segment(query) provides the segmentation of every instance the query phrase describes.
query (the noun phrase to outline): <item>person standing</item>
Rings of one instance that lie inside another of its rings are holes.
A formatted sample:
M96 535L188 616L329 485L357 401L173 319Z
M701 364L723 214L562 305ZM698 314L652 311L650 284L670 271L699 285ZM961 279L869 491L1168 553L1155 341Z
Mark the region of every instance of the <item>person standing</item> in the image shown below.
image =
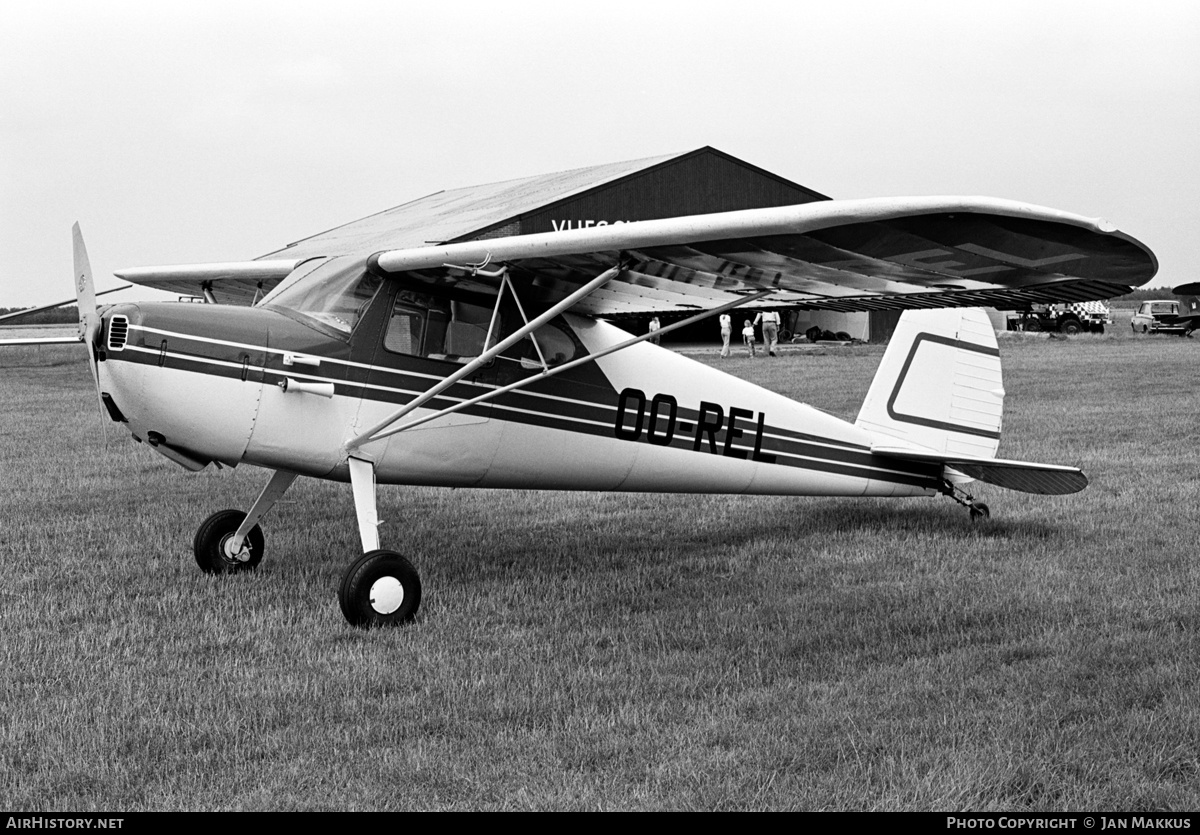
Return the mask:
M649 321L649 333L653 334L648 341L656 345L660 344L660 336L656 333L661 329L661 324L658 317L656 316Z
M720 329L722 340L721 358L728 357L730 352L730 343L732 328L732 322L731 317L728 313L724 313L719 316Z
M764 347L769 356L776 356L775 350L777 345L780 317L777 311L763 311L756 316L755 325L761 321L763 334Z
M754 327L750 319L745 319L742 333L744 342L748 348L750 357L755 358L755 334Z

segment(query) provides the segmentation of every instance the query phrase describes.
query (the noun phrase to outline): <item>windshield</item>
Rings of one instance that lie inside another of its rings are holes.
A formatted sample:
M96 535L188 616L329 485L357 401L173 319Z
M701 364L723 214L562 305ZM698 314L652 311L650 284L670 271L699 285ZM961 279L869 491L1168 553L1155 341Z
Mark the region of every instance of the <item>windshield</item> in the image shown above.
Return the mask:
M308 272L286 280L262 300L260 307L280 309L301 314L348 335L352 330L382 283L382 278L367 271L364 261L345 258L334 258L319 264Z

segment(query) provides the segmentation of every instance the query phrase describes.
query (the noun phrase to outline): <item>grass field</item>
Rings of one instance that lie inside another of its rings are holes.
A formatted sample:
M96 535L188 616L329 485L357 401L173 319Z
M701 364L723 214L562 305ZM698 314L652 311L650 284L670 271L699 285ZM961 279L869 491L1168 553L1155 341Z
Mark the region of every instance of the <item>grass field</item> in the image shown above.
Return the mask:
M0 570L0 808L11 810L580 809L1193 810L1200 807L1200 610L1195 542L1200 529L1195 378L1200 340L1133 336L1120 324L1104 336L1002 338L1008 400L1001 456L1081 465L1093 481L1080 495L1044 498L979 486L993 520L973 527L964 509L944 498L888 500L382 489L383 544L414 556L426 589L421 615L409 629L363 632L345 625L334 597L341 571L360 548L349 486L301 480L265 522L268 555L258 573L213 578L197 570L190 549L196 525L214 509L249 506L266 476L249 468L188 474L110 425L107 449L80 348L19 349L0 354ZM854 416L883 350L877 346L795 352L775 360L699 358L845 417Z

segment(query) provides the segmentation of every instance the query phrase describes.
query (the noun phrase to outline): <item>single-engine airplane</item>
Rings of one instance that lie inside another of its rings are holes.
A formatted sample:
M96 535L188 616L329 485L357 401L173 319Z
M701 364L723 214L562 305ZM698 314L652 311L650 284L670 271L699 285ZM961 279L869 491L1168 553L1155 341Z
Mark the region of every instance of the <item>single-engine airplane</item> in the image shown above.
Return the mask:
M418 573L407 557L380 547L376 484L833 496L950 496L979 518L989 511L962 489L972 480L1040 494L1071 494L1088 483L1079 468L997 459L1004 392L996 336L980 305L1012 309L1036 302L1110 298L1149 281L1158 265L1146 246L1098 220L1009 201L977 197L830 201L404 248L333 232L306 240L300 257L120 270L117 275L136 284L202 295L213 304L122 303L96 309L92 276L78 225L74 229L75 273L84 338L102 407L135 438L188 470L247 463L272 472L249 510L221 510L201 522L193 549L201 570L217 573L253 570L266 553L260 522L299 475L351 484L363 552L347 566L337 594L348 622L366 627L405 623L416 615L422 594ZM904 311L856 421L849 423L632 336L605 317L689 314L657 334L739 307Z
M77 337L66 336L44 337L25 337L5 338L0 335L0 347L29 345L68 344L76 344L81 341L83 335L82 330ZM0 334L4 334L5 322L10 322L42 312L77 303L76 297L71 299L40 306L13 311L0 316ZM117 292L127 289L132 285L125 286L96 292L96 296Z

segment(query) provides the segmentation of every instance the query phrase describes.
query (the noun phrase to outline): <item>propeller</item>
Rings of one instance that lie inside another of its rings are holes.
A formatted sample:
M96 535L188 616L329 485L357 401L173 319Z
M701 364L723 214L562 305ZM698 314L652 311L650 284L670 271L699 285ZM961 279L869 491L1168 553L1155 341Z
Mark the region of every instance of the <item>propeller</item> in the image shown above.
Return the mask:
M107 429L105 419L105 413L99 379L96 339L100 329L101 321L96 302L96 294L91 267L79 224L77 222L72 226L74 273L74 282L79 318L79 331L80 337L87 347L90 371L93 379L105 445L107 446Z

